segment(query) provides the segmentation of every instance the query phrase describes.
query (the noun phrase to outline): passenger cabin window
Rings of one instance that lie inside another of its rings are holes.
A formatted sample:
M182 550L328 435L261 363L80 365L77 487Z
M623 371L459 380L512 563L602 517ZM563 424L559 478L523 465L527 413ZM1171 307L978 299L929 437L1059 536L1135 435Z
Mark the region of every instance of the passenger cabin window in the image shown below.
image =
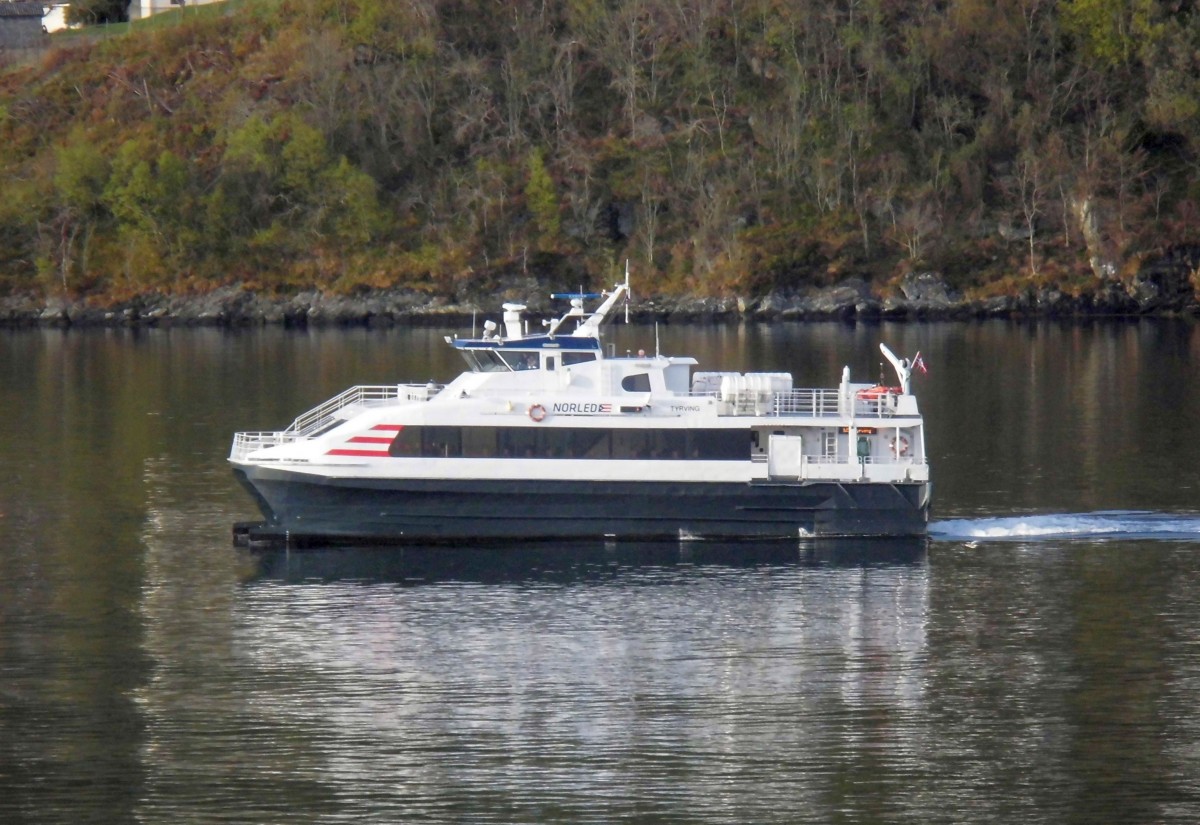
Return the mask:
M396 436L389 448L390 455L399 457L460 458L516 458L626 460L694 460L745 461L750 457L751 440L745 431L736 429L654 429L570 427L541 428L531 427L466 427L417 425L404 427Z
M625 392L650 392L651 390L649 375L644 373L626 376L622 379L621 386Z
M562 352L561 357L562 366L570 366L593 361L597 358L594 352Z

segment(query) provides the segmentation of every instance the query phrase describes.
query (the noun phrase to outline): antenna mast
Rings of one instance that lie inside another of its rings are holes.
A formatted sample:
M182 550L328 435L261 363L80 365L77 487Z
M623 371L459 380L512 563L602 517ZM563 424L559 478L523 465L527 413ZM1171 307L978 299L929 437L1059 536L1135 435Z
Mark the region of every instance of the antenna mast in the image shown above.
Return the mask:
M625 323L629 324L630 289L630 280L629 261L627 258L625 268Z

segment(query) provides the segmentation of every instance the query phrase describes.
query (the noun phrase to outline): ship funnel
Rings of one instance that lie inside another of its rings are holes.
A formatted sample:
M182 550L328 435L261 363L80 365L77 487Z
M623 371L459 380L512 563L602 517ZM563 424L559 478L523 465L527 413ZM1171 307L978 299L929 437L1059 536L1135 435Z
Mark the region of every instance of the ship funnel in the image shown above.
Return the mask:
M523 338L523 334L521 320L521 313L526 310L526 306L522 304L510 303L504 303L502 307L504 311L503 318L505 326L506 339L511 340L517 340Z

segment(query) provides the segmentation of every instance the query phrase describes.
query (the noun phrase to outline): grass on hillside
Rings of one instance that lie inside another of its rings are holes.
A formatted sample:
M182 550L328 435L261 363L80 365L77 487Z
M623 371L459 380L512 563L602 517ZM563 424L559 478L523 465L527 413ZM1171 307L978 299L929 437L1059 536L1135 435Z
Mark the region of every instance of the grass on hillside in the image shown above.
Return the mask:
M159 11L149 17L120 23L112 23L64 29L51 35L51 43L83 37L94 39L124 36L132 32L146 32L182 24L193 19L205 19L231 14L248 5L249 0L220 0L216 2L199 5L187 5Z

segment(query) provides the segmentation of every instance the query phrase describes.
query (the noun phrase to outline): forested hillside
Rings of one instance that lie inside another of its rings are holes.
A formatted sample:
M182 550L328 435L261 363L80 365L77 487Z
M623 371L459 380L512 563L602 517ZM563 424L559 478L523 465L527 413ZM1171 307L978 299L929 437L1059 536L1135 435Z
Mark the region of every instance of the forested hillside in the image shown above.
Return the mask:
M121 33L64 38L33 63L9 65L0 76L0 290L72 295L199 291L238 281L260 289L410 287L438 295L482 291L522 273L560 284L603 284L626 257L661 294L758 294L825 286L855 274L884 287L909 271L934 271L967 294L986 295L1050 284L1067 291L1130 275L1146 260L1200 242L1200 14L1190 0L406 0L245 0L164 14Z

